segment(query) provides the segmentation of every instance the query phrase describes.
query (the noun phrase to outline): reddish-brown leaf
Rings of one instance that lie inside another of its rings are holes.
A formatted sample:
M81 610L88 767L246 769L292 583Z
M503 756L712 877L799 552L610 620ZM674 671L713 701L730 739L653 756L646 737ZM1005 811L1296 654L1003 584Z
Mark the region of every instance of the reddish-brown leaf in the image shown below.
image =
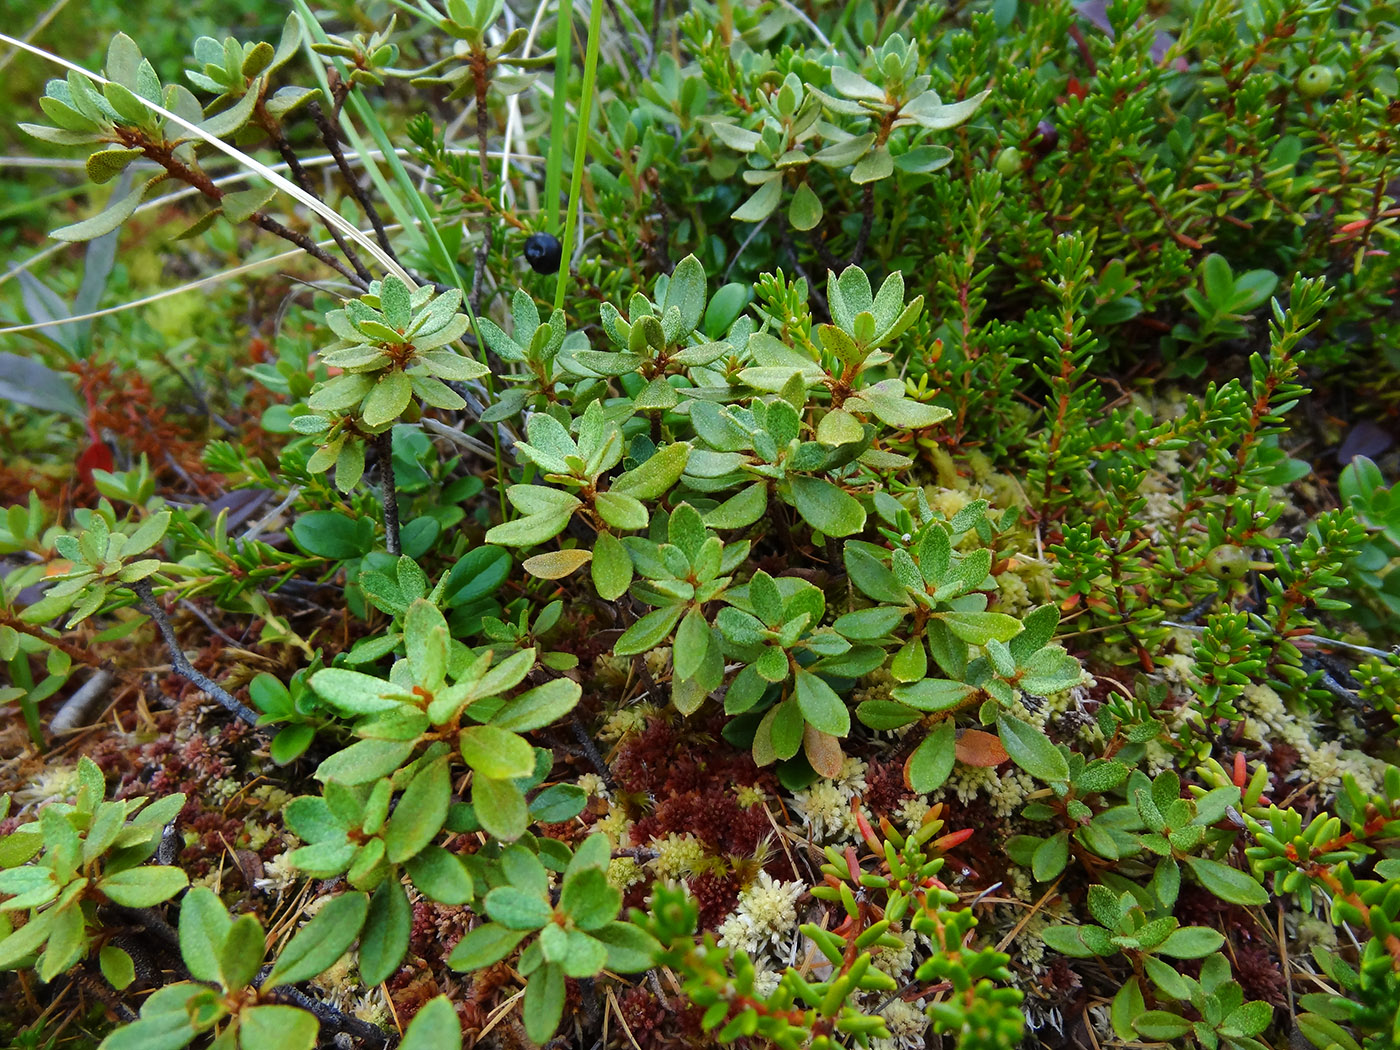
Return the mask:
M805 754L814 771L825 777L832 778L839 777L844 758L839 739L807 725L804 730L803 742Z
M93 470L98 469L111 472L115 463L111 451L105 443L99 442L92 442L77 459L76 466L79 477L84 484L91 484Z
M966 765L985 767L994 767L1006 761L1008 756L1000 740L996 735L979 730L958 730L956 746L956 759Z

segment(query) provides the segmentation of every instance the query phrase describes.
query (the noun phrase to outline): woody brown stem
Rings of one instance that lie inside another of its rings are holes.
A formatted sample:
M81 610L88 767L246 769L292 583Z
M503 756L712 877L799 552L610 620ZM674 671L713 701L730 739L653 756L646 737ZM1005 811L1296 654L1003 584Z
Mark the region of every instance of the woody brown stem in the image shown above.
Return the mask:
M142 580L129 585L140 601L142 607L156 625L169 651L172 671L206 693L236 717L250 725L256 725L258 715L235 698L216 682L196 669L189 661L180 645L179 640L163 608L156 599L149 582Z
M279 122L264 110L260 102L258 109L261 124L286 164L296 183L306 192L317 196L310 179L296 154L285 137ZM358 285L366 289L373 278L358 255L334 226L323 219L326 229L346 259L350 262L359 278Z
M377 455L385 529L386 550L390 555L397 556L401 554L399 510L392 461L392 430L388 429L374 436L374 444Z
M0 625L6 626L21 634L41 640L45 644L62 652L74 661L95 668L100 668L104 663L89 651L62 639L49 636L37 628L0 609Z
M338 133L317 102L309 103L308 109L328 150L334 159L352 195L365 214L375 232L376 238L386 253L397 262L396 256L391 246L382 220L373 202L365 192L347 161L341 148Z
M632 64L633 68L644 75L643 62L636 49L624 24L617 0L607 0L608 7L616 28L618 36Z
M122 133L121 141L130 147L141 149L144 156L163 167L169 176L198 190L207 200L216 205L222 204L225 193L200 167L185 164L175 157L173 148L167 145L154 143L140 133L130 134L119 128ZM290 229L259 210L250 217L250 221L266 231L291 242L311 256L336 271L353 283L359 284L357 276L305 235Z
M873 224L874 212L874 183L868 183L863 187L862 200L862 220L855 246L851 258L850 265L858 266L862 263Z
M474 262L474 269L469 300L469 305L472 315L478 314L482 293L484 276L493 240L493 226L488 222L483 225L481 242L475 253Z
M359 280L356 274L323 250L310 238L298 231L294 231L262 212L257 212L250 217L250 221L264 230L290 242L301 248L305 252L325 265L334 269L352 283L358 285Z

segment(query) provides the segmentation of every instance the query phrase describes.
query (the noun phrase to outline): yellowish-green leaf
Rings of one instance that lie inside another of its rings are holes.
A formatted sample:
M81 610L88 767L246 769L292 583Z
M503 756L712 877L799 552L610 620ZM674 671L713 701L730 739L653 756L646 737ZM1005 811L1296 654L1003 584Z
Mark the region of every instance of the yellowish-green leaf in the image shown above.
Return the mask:
M583 549L571 549L544 553L527 559L522 563L525 571L538 578L553 580L568 576L587 563L593 558L593 552Z

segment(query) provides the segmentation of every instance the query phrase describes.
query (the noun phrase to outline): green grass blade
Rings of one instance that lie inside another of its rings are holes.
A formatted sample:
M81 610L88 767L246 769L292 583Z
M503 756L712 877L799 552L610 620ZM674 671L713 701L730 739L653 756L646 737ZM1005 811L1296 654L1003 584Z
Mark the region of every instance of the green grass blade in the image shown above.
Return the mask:
M556 28L556 50L554 87L551 104L550 141L547 161L543 221L545 230L552 232L557 229L556 216L561 186L567 100L567 89L572 38L572 0L560 0Z
M568 205L563 222L562 256L555 297L555 309L563 309L567 285L576 226L575 216L581 191L584 165L586 159L595 80L601 33L603 0L593 0L590 14L584 73L578 109L578 123ZM556 103L563 94L556 86Z
M363 123L378 147L402 195L385 178L352 121L343 109L340 115L340 126L376 191L412 243L411 247L428 255L436 266L441 267L445 275L455 275L455 268L439 238L433 243L436 230L431 217L416 187L398 159L395 149L374 113L358 91L352 91L346 100L346 106L354 117ZM332 98L321 56L310 49L311 42L327 43L329 38L304 0L292 0L309 33L303 45L313 73L326 99ZM340 58L333 58L334 65L342 79L348 79L349 72Z

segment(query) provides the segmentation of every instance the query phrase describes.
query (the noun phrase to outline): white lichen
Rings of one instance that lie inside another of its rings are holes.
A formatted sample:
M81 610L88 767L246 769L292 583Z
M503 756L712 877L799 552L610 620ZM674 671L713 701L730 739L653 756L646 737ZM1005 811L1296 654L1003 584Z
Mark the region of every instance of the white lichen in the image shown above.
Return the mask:
M607 837L614 848L620 848L630 840L630 833L633 823L627 816L625 812L620 807L610 809L608 813L598 819L592 826L592 832L601 833Z
M672 650L670 646L659 646L646 652L643 658L649 672L655 677L662 677L669 673L672 657Z
M900 947L879 946L872 951L872 966L896 979L903 979L913 968L918 937L913 930L904 930L896 933L903 943Z
M652 862L658 875L664 879L677 879L694 875L711 867L712 863L702 843L689 833L682 835L672 832L664 838L655 840L652 844L658 855Z
M819 781L807 788L794 794L791 807L805 827L809 829L813 841L821 843L840 841L852 837L857 827L855 817L850 805L851 793L842 789L833 781Z
M736 801L741 808L747 809L765 804L767 797L766 793L758 786L739 785L736 789Z
M766 999L775 992L782 978L782 973L760 965L755 965L753 989L755 997Z
M1030 775L1018 769L1007 772L999 771L988 790L988 798L994 814L999 817L1008 817L1020 811L1030 794L1037 790L1039 786Z
M656 712L656 708L649 704L639 704L620 709L609 716L597 733L598 740L608 743L613 743L625 737L641 733L646 727L649 720Z
M263 876L255 880L254 887L260 891L279 896L295 884L299 877L299 873L287 860L290 849L275 856L263 864Z
M846 756L843 761L840 773L834 780L838 788L844 792L849 792L851 796L865 792L867 785L865 777L868 768L867 763L857 758Z
M932 808L925 797L916 795L901 802L896 810L896 817L906 830L913 831L922 825L924 819Z
M752 954L766 948L775 948L797 928L796 901L807 888L800 882L779 882L763 870L754 882L740 893L735 910L719 927L720 943L728 947L740 948Z
M889 1039L876 1039L871 1042L872 1050L922 1050L926 1045L927 1032L929 1021L923 1010L923 1000L909 1003L897 998L881 1011L890 1035Z
M642 865L635 859L631 857L619 857L611 860L608 867L607 876L609 883L620 891L625 891L631 886L646 879L646 872Z
M576 784L591 798L611 799L611 793L601 776L593 773L585 773L579 777Z
M1033 604L1027 583L1020 575L1010 571L1000 573L994 578L998 588L997 608L1012 615L1018 615L1029 610Z
M75 798L79 787L79 781L76 764L46 764L25 783L15 790L12 795L16 813L39 808L52 801L69 802Z

